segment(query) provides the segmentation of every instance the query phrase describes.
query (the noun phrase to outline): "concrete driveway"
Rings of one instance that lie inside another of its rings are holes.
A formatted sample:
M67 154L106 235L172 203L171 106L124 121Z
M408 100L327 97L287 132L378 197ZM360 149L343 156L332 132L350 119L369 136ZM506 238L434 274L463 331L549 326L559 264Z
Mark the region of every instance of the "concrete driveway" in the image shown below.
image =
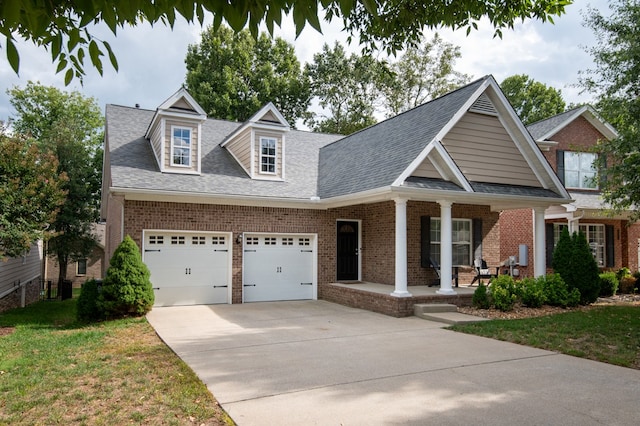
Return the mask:
M445 330L441 324L413 317L395 318L321 301L302 301L244 304L155 308L146 316L161 338L196 372L224 408L239 425L408 425L634 425L640 423L640 371L618 367L541 350Z

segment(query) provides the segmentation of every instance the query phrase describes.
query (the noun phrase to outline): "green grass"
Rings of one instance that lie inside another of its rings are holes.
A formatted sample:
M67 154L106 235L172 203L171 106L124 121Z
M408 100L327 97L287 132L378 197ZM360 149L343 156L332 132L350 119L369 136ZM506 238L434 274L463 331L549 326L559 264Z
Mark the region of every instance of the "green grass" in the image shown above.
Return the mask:
M604 306L580 311L574 311L555 315L515 320L494 320L466 325L457 325L449 328L456 331L488 337L608 363L640 370L640 306Z
M194 424L218 425L233 424L220 407L206 387L195 375L158 337L144 318L134 318L89 325L78 324L75 320L75 299L63 301L45 301L0 314L0 327L5 327L0 334L0 425L65 424L109 425L114 424L162 424L171 425Z

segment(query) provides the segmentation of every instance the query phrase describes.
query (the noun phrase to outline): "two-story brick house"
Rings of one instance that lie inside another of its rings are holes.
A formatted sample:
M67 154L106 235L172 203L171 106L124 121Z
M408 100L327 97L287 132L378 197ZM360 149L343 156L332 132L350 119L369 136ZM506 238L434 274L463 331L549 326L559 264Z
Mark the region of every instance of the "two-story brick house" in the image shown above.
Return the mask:
M598 265L602 268L618 269L624 266L634 271L638 269L638 264L640 241L640 225L629 223L627 214L610 215L602 201L594 161L597 155L592 148L600 141L607 141L617 137L616 131L599 116L591 106L582 106L535 123L531 124L527 128L559 178L563 182L574 202L550 207L545 213L547 262L549 267L554 247L562 228L567 227L571 232L582 231L586 236ZM502 231L501 238L501 257L505 259L513 255L519 256L519 246L532 244L531 228L532 214L530 210L510 210L501 213L500 222ZM530 267L520 265L519 269L522 275L533 275Z

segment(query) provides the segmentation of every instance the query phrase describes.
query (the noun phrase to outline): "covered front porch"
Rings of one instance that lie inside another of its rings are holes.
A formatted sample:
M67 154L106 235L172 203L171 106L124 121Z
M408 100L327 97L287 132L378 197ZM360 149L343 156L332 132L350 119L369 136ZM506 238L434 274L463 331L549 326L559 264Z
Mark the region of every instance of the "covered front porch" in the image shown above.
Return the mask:
M351 283L332 283L321 286L319 298L350 307L364 309L396 317L404 317L413 316L414 304L431 303L444 303L460 306L471 306L473 293L477 287L470 287L466 284L457 287L454 294L440 294L438 291L440 287L431 287L424 285L409 287L410 295L405 297L397 297L391 294L395 290L393 285L359 281Z

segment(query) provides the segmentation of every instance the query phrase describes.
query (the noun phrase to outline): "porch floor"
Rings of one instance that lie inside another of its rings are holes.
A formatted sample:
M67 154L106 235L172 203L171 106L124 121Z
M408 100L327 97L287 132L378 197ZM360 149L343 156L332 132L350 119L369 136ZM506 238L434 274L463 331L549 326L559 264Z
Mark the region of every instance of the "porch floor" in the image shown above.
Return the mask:
M437 293L440 287L418 286L408 286L409 297L398 297L390 295L396 288L392 285L368 282L355 281L353 282L332 283L321 287L319 298L336 303L356 308L364 309L396 317L405 317L414 315L414 304L432 303L453 304L457 306L471 306L474 290L478 287L470 287L466 285L452 289L457 293L453 295L442 295Z

